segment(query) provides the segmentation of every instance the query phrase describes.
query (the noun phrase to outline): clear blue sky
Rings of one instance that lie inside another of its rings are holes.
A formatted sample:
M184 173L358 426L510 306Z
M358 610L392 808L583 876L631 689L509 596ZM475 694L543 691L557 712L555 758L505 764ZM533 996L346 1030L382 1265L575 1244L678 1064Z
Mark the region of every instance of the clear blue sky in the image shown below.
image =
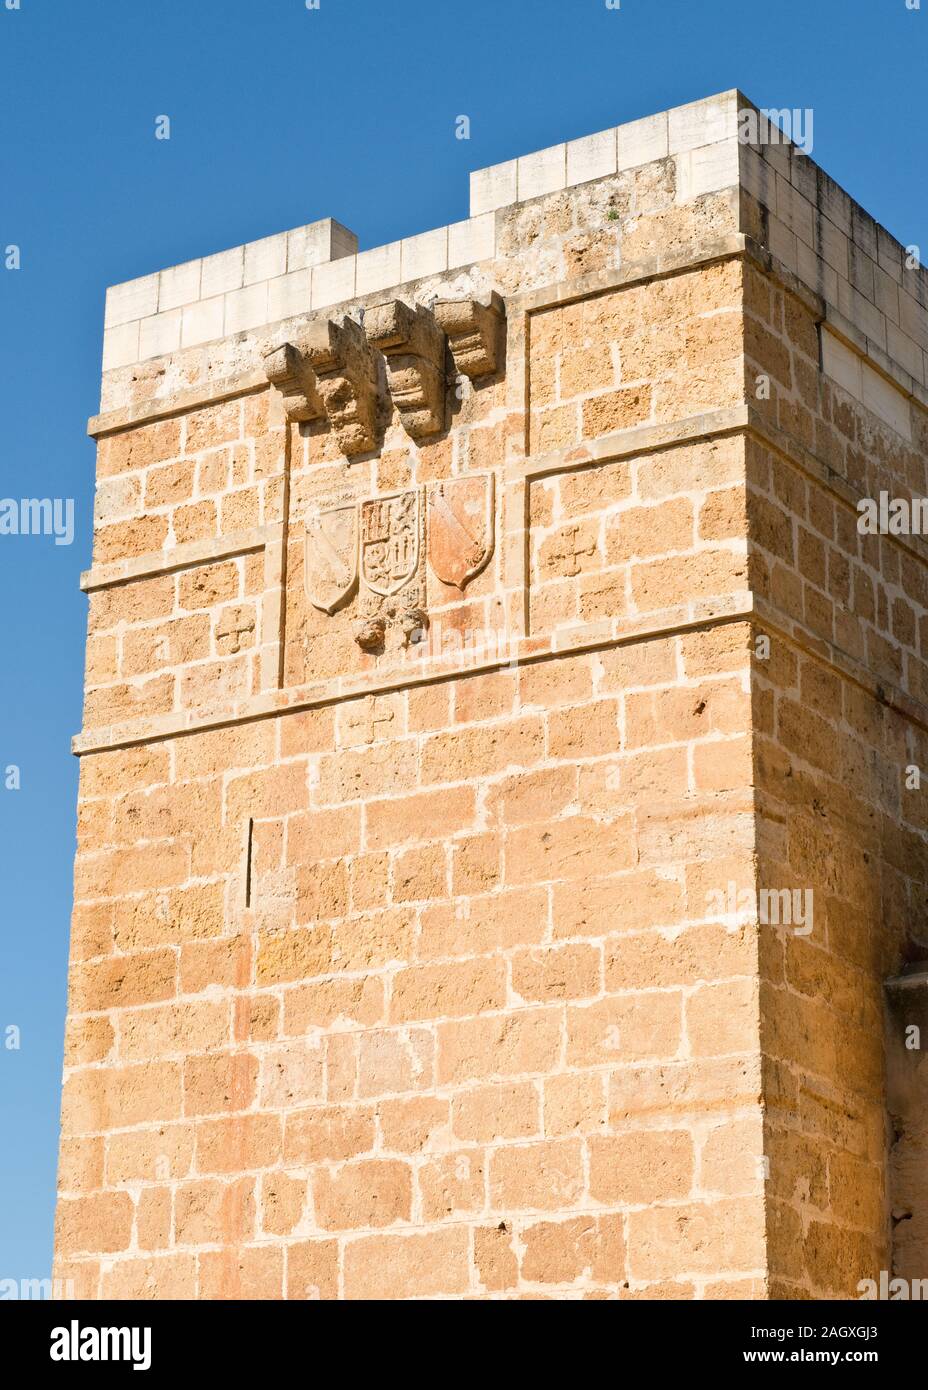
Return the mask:
M902 0L782 0L765 6L737 0L623 0L617 11L596 0L326 0L314 11L300 0L35 0L0 0L0 242L21 246L22 269L0 272L0 390L3 428L0 495L76 498L75 544L57 548L49 537L0 537L0 767L21 766L22 790L0 792L0 1278L41 1277L50 1263L77 773L68 744L80 721L86 606L77 577L89 565L94 452L84 427L97 408L104 286L320 218L334 216L358 233L363 249L467 216L468 171L736 86L762 106L814 109L815 158L904 243L928 247L925 117L928 0L915 12ZM154 140L155 117L171 116L172 140ZM471 117L471 141L454 139L455 117ZM3 1047L6 1026L21 1029L20 1051Z

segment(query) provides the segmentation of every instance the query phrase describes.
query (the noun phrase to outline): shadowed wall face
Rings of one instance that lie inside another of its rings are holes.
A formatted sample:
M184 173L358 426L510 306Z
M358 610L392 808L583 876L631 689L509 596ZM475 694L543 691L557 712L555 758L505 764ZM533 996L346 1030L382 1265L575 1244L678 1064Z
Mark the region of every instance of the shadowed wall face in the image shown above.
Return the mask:
M361 255L347 230L327 222L119 287L109 297L89 629L60 1178L57 1273L86 1297L759 1297L851 1292L890 1259L880 985L906 948L905 905L919 894L924 832L893 788L894 757L917 736L904 699L920 700L921 557L884 538L861 550L853 504L883 468L911 483L925 424L919 387L886 377L869 405L821 371L820 336L838 311L802 274L802 226L802 189L837 199L803 154L737 142L737 93L475 174L469 221ZM805 906L802 920L768 919L771 890ZM794 266L770 209L792 207ZM900 865L894 836L906 829L914 851Z

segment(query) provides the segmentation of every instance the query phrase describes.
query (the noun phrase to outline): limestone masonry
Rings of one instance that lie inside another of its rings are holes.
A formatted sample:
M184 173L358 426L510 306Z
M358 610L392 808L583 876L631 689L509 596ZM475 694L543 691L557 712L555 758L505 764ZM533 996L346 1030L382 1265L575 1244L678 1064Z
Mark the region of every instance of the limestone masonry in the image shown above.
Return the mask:
M323 221L111 288L107 294L93 565L84 577L89 617L61 1144L55 1274L87 1298L855 1298L861 1279L928 1277L928 1090L922 1052L900 1045L925 997L928 800L910 773L928 767L928 544L918 535L860 534L859 500L928 494L928 274L802 152L760 124L757 144L738 138L743 97L734 91L472 174L470 219L368 251L338 222Z

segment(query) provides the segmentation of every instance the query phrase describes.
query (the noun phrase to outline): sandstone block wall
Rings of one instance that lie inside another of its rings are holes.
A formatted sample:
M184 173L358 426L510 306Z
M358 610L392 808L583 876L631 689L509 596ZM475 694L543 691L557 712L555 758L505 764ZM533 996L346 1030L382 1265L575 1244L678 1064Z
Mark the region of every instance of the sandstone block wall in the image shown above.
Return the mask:
M918 539L858 536L859 495L925 491L927 280L877 226L798 151L740 143L736 92L474 174L470 221L365 252L339 223L323 222L115 288L108 295L93 567L84 580L90 607L60 1166L56 1273L85 1297L406 1298L757 1298L847 1294L893 1260L893 1203L912 1196L898 1172L882 1062L883 980L924 946L925 815L903 778L924 744L924 547ZM782 887L814 890L815 927L805 936L723 903Z

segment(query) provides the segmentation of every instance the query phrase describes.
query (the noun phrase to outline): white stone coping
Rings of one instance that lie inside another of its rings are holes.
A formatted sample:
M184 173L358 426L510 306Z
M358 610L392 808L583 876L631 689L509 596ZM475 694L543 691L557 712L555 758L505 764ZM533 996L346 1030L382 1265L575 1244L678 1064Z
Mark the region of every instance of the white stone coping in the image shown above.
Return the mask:
M888 359L901 365L915 382L928 387L928 271L905 268L905 248L788 141L753 148L738 141L741 112L756 109L736 88L726 92L472 172L470 176L470 216L465 220L358 253L356 236L334 220L326 219L114 286L107 291L103 359L104 372L198 346L494 258L497 251L496 213L514 204L613 175L666 157L676 161L678 203L741 185L769 210L769 250L797 277L823 295L865 337L868 353L883 366Z
M471 174L471 211L468 219L358 253L356 236L331 218L110 287L106 295L103 371L112 370L341 303L354 298L494 258L496 251L495 211L508 205L595 180L672 154L688 157L680 162L680 183L686 199L737 184L738 172L732 141L736 133L738 93L732 93L645 118ZM698 158L689 155L707 145Z

